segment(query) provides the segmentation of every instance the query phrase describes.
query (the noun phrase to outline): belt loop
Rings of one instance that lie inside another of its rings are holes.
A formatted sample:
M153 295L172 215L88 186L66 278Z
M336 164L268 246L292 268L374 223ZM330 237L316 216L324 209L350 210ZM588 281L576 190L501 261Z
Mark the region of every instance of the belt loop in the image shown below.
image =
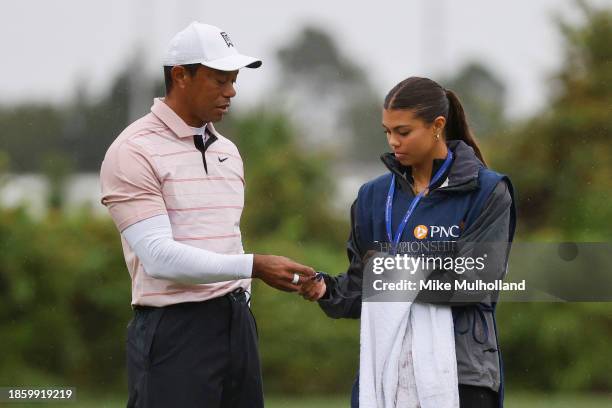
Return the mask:
M247 303L246 296L247 291L246 291L241 287L234 289L233 291L228 293L229 298L232 300L239 303Z

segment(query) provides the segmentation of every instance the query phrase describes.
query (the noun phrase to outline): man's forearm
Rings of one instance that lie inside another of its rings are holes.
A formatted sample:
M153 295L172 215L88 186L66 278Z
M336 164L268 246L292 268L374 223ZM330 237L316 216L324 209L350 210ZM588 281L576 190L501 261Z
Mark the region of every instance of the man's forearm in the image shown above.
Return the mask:
M125 229L122 234L143 265L146 273L153 278L171 280L188 284L200 284L242 279L251 277L253 265L253 254L220 254L203 249L183 244L174 240L169 220L166 215L160 215L141 221Z

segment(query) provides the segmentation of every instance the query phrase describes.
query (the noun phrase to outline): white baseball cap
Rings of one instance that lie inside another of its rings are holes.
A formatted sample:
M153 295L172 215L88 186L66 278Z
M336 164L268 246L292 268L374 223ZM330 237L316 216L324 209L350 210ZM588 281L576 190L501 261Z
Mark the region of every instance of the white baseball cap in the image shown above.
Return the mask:
M257 68L262 65L262 61L256 58L240 54L227 33L214 26L197 22L193 22L173 37L163 60L163 66L169 66L195 64L199 63L208 67L224 71L233 71L244 67Z

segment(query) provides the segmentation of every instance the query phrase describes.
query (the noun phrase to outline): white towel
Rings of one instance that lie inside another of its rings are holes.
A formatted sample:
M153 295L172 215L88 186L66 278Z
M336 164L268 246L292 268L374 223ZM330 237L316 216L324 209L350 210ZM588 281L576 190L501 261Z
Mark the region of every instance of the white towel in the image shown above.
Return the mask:
M456 363L453 320L450 307L446 306L408 302L366 302L362 304L361 323L360 374L359 382L360 390L359 398L360 408L459 408L457 368Z

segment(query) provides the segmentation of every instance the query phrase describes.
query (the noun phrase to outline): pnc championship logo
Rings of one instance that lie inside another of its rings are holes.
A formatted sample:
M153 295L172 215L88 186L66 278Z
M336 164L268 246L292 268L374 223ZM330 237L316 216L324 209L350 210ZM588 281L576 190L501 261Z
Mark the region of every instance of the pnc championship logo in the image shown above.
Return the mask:
M434 225L430 226L422 225L422 224L415 227L413 231L414 238L421 240L428 237L435 238L437 237L442 238L458 238L463 227L463 222L459 225L452 225L447 227L443 226Z
M420 240L426 238L428 234L428 230L427 226L423 225L419 225L414 228L413 233L414 233L414 237Z

